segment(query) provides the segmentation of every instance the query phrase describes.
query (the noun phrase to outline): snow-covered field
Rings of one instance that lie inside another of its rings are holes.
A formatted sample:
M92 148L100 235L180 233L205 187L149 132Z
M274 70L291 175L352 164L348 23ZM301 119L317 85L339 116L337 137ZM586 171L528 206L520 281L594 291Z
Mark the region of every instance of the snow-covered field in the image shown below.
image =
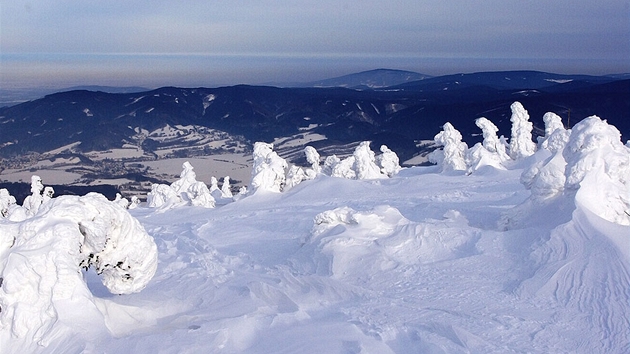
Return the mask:
M628 206L630 177L622 175L629 170L630 149L615 141L608 150L607 133L580 140L580 132L602 126L594 120L591 127L575 127L572 136L558 134L566 147L559 156L551 143L533 155L493 166L493 162L469 171L442 171L442 166L405 168L391 178L348 179L319 174L283 192L258 191L216 208L193 207L151 208L143 205L128 211L154 240L157 247L157 270L142 292L112 296L93 269L82 273L90 292L64 287L61 296L55 292L59 280L44 278L46 271L27 266L55 263L45 251L54 239L54 231L39 237L37 231L64 225L65 215L40 213L19 223L0 219L0 230L38 241L36 249L19 240L13 246L6 235L0 235L0 274L5 278L0 293L0 353L8 353L540 353L629 353L630 349L630 218ZM90 222L80 220L76 229L59 227L60 235L76 235L77 239L94 237ZM559 177L554 175L560 159L568 166ZM556 181L567 177L566 187L550 191ZM47 307L35 306L41 294L48 294ZM10 297L21 291L25 300ZM34 294L21 289L34 286Z

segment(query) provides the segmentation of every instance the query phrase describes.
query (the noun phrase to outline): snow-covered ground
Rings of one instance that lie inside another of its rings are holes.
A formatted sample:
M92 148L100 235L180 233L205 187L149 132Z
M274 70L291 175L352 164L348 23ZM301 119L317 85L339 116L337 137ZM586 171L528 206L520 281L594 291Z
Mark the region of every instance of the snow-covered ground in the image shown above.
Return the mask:
M617 172L628 171L629 149L617 143L604 155L588 147L608 147L600 138L580 140L576 132L566 143L565 155L547 149L496 168L488 164L473 171L442 171L440 166L406 168L391 178L352 180L320 174L280 193L262 190L216 208L185 206L158 209L142 206L128 211L156 242L158 263L155 275L141 292L112 296L92 269L82 272L90 292L55 294L55 281L36 277L26 262L47 265L53 253L41 253L20 240L13 248L8 237L0 234L0 273L5 277L0 294L0 353L413 353L630 353L630 218L613 212L627 206L628 195L610 196L616 191L626 191L630 182ZM0 229L38 242L40 248L52 247L53 233L36 234L47 226L79 237L76 242L88 243L92 224L116 225L98 220L110 214L103 212L70 219L69 214L38 214L20 223L0 219ZM541 188L554 186L554 169L562 155L567 161L567 189L578 177L580 186L550 195ZM40 294L52 294L47 308L33 307L34 297L25 298L24 304L9 295L38 283ZM40 328L32 321L19 322L6 311L48 318ZM621 176L621 180L607 180L603 176Z

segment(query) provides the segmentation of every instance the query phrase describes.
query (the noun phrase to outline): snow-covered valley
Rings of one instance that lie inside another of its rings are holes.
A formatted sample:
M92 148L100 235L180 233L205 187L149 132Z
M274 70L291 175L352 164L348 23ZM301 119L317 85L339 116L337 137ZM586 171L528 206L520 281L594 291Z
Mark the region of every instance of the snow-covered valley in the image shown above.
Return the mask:
M532 147L506 146L508 152L522 154L513 159L483 146L494 137L485 124L484 143L471 148L463 169L457 167L458 149L465 150L449 126L435 138L445 147L435 156L438 166L404 168L387 174L387 150L375 158L357 146L354 167L336 175L317 170L320 157L306 154L311 166L296 183L287 176L283 192L274 191L277 180L269 175L282 160L265 144L255 146L251 189L226 203L194 204L205 192L198 192L191 166L185 165L181 180L169 187L177 190L186 187L189 194L178 203L157 202L160 189L154 188L148 202L132 209L112 208L135 219L156 244L157 264L154 275L141 292L113 296L92 268L72 274L46 272L36 268L50 263L55 235L67 235L92 247L102 241L86 241L102 236L88 225L119 225L100 221L109 211L78 216L57 212L53 205L96 205L87 197L60 197L44 202L39 211L30 217L0 218L0 353L151 353L625 353L630 352L630 148L619 140L618 130L593 116L569 130L558 126ZM70 288L62 281L70 276L85 279ZM377 161L382 172L365 170ZM135 229L132 240L144 240L141 232ZM339 178L349 172L356 173L355 178ZM514 117L523 112L513 107Z

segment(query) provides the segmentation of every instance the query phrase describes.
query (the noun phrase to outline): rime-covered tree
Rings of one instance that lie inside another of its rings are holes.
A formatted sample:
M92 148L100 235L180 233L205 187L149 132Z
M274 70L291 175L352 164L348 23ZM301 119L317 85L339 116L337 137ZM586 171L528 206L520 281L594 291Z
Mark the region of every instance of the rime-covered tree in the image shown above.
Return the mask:
M465 171L467 167L465 159L467 148L466 143L462 142L462 136L460 132L454 128L450 122L446 122L443 127L443 130L434 137L435 143L443 147L441 150L434 151L429 157L430 161L441 164L442 170L446 172L451 171Z
M529 120L529 115L527 111L520 102L514 102L510 107L512 112L511 119L512 125L510 143L510 157L515 160L530 156L534 154L536 150L536 145L532 140L532 133L533 125Z
M375 153L370 149L370 141L362 141L355 149L353 155L355 159L354 167L356 174L356 179L376 179L386 177L381 172L379 167L376 163Z
M273 144L261 142L254 143L253 159L252 178L251 183L252 191L255 192L259 190L278 192L282 191L285 181L285 176L288 165L285 160L278 156L276 152L273 151Z
M380 150L381 154L376 157L377 164L380 168L381 173L389 177L396 175L401 169L399 159L396 153L391 150L385 145L381 145Z

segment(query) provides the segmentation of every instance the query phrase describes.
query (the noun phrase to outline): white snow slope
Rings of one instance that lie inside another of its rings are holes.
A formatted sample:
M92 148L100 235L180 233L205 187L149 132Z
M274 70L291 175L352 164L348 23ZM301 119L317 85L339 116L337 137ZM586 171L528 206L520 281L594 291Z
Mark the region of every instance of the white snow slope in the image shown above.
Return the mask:
M572 195L563 195L544 205L522 203L531 195L518 180L524 168L532 164L536 155L503 171L488 167L471 175L438 173L438 167L409 168L389 179L350 180L320 175L283 193L260 192L227 205L211 209L191 206L159 211L144 207L129 211L155 240L158 252L158 271L142 292L126 295L110 295L92 269L84 274L96 306L88 311L71 305L54 307L59 319L39 342L12 334L6 327L0 328L0 353L467 353L630 353L630 227L600 219ZM507 228L501 221L507 213L520 221ZM6 263L7 253L0 245L0 268Z

